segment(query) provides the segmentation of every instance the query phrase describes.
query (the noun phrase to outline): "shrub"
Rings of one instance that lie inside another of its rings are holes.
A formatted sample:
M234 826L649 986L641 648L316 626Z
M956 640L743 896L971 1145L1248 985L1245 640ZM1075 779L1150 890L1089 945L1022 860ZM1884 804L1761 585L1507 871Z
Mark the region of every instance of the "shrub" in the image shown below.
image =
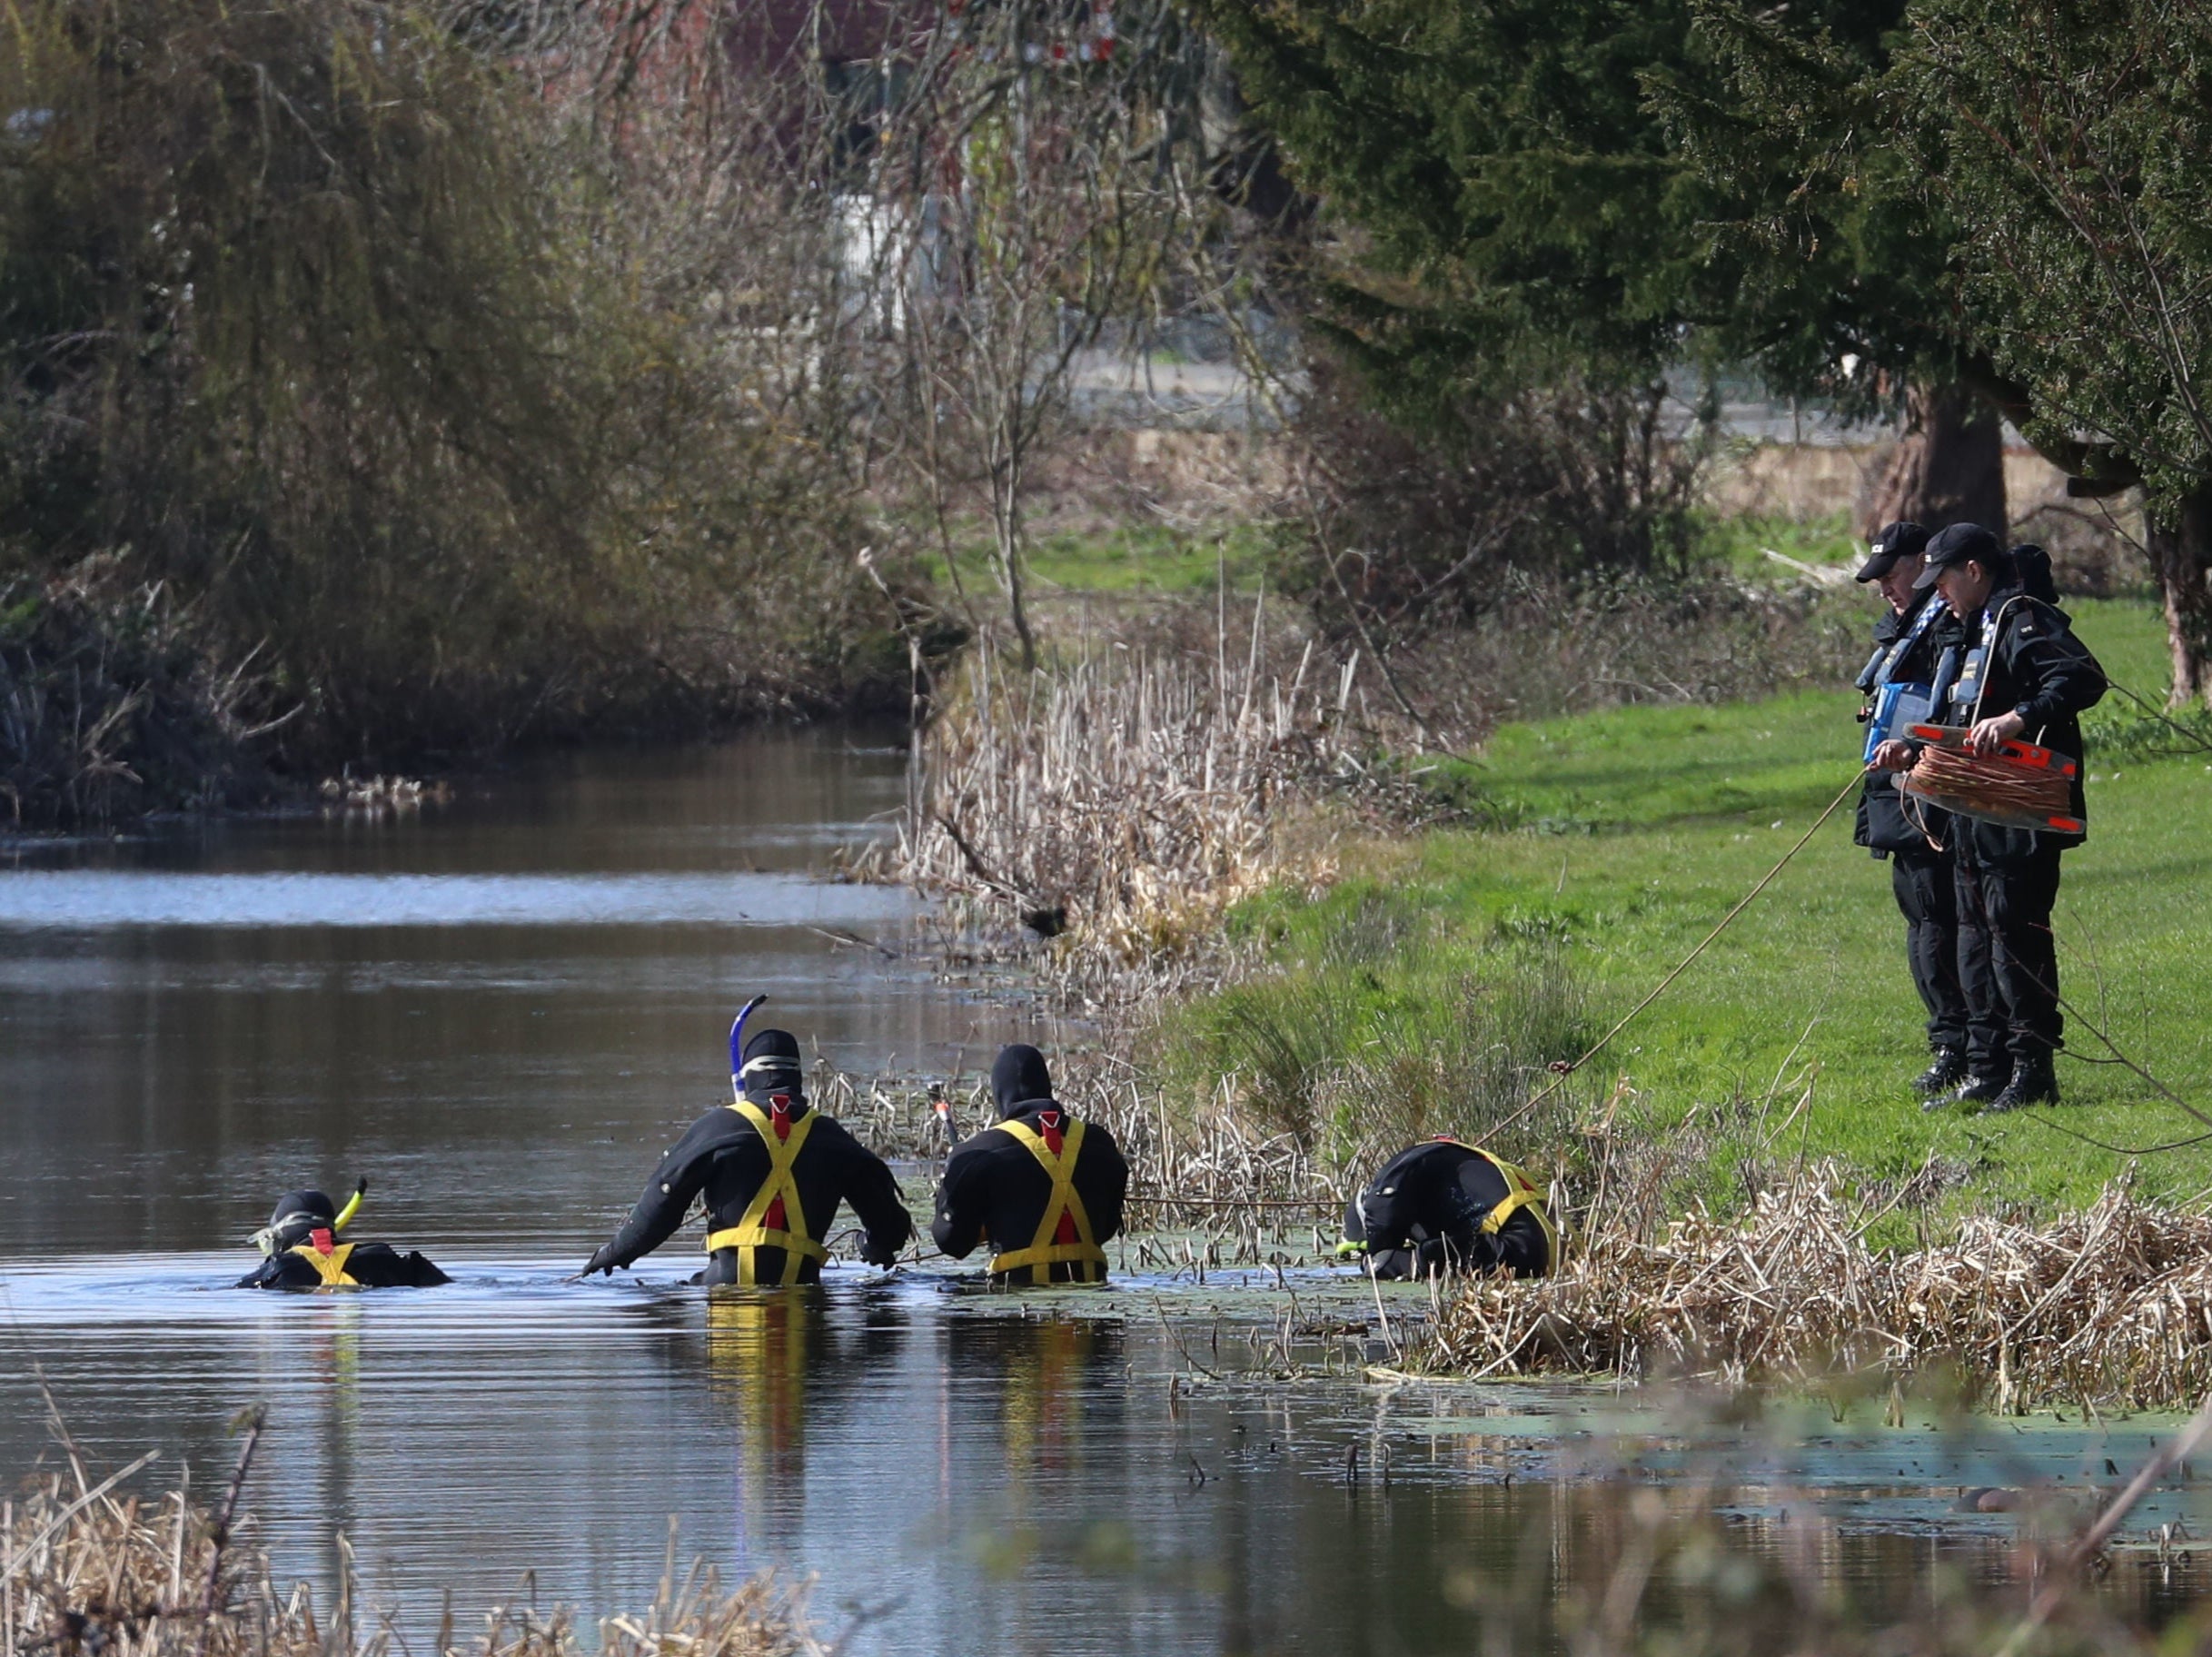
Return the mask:
M882 595L855 565L849 484L805 396L789 330L738 327L732 306L749 272L701 254L694 218L713 205L670 189L630 189L615 143L410 0L275 0L244 8L213 0L23 0L0 52L0 559L19 576L53 580L96 555L192 606L198 637L219 660L255 650L272 692L302 708L273 754L295 764L373 750L443 751L527 736L904 692L907 663ZM784 293L801 249L739 242L757 284Z

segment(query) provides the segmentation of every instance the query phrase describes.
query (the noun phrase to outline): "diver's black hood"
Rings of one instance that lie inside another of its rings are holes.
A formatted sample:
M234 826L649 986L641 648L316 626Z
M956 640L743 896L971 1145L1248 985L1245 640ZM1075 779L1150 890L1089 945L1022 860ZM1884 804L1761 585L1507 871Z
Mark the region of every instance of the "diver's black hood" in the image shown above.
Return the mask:
M1026 1103L1052 1097L1049 1072L1044 1056L1034 1047L1017 1044L1004 1047L994 1064L991 1081L995 1099L1000 1117L1011 1116Z
M789 1032L769 1027L753 1036L745 1043L739 1075L748 1098L759 1103L777 1094L799 1098L802 1093L803 1068L799 1043Z
M275 1235L275 1245L280 1250L303 1242L314 1229L332 1227L335 1222L336 1208L329 1196L318 1190L306 1189L288 1193L274 1206L268 1226Z

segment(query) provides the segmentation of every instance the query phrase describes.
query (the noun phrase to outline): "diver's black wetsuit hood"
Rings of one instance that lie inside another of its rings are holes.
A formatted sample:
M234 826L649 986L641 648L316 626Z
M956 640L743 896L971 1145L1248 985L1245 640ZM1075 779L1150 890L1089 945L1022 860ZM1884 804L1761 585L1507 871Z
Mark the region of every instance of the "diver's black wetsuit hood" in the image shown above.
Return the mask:
M337 1211L331 1198L322 1191L309 1189L288 1193L274 1206L269 1224L273 1248L283 1250L304 1242L315 1229L332 1227Z
M759 1032L745 1043L740 1068L740 1078L748 1100L763 1105L774 1096L783 1095L796 1101L802 1097L803 1068L799 1043L790 1033L774 1027Z
M1001 1118L1015 1116L1023 1104L1052 1097L1051 1082L1045 1057L1034 1047L1017 1044L1004 1047L994 1064L991 1079L995 1101Z

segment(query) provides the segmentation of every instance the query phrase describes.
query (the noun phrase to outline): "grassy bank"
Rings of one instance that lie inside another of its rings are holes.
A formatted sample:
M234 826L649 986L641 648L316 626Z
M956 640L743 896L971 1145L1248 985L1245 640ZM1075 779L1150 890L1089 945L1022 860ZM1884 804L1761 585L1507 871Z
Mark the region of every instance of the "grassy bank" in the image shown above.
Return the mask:
M1362 1116L1400 1106L1400 1131L1483 1133L1542 1079L1544 1062L1572 1056L1637 1001L1774 862L1853 773L1859 740L1849 693L1805 693L1741 705L1629 708L1501 729L1479 763L1439 774L1488 812L1490 824L1353 848L1345 879L1321 895L1277 888L1238 907L1231 922L1269 963L1255 979L1186 1005L1169 1019L1172 1062L1194 1074L1229 1071L1276 1121L1306 1110L1314 1132L1364 1137ZM1901 1205L1875 1235L1898 1240L1977 1210L2024 1216L2088 1206L2133 1158L2081 1139L2138 1148L2185 1137L2201 1126L2118 1065L2062 1064L2066 1106L2002 1118L1923 1115L1905 1083L1922 1063L1921 1014L1906 973L1886 868L1851 845L1847 805L1722 938L1542 1113L1503 1132L1498 1149L1570 1175L1586 1167L1592 1126L1701 1147L1679 1196L1732 1211L1778 1163L1830 1156L1870 1180L1900 1180L1924 1168L1925 1206ZM2212 988L2200 953L2212 878L2212 781L2205 754L2155 758L2167 735L2113 698L2092 726L2089 844L2069 857L2058 915L2067 994L2106 1022L2108 1035L2184 1097L2212 1104ZM2118 680L2156 698L2164 685L2161 622L2146 604L2079 604L2079 630ZM2177 1202L2212 1186L2212 1146L2140 1157L2138 1191ZM2108 1055L2078 1027L2070 1049L2084 1059Z

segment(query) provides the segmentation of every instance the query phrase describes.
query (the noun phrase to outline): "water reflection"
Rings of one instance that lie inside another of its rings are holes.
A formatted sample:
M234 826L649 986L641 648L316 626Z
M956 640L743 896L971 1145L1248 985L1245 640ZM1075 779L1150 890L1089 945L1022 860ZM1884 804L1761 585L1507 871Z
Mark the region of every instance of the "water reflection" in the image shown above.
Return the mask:
M724 1087L721 1034L736 1004L765 990L779 1022L850 1068L970 1068L1026 1027L1004 1008L976 1006L937 983L927 961L849 945L852 937L901 943L915 911L903 891L820 878L830 853L879 834L905 795L903 756L833 733L759 736L709 750L577 756L511 777L411 819L311 817L175 826L124 840L15 846L0 878L0 1253L209 1247L234 1241L282 1189L372 1176L371 1227L427 1249L533 1247L579 1259L633 1196L637 1170Z
M813 1294L569 1283L526 1261L456 1255L450 1289L308 1297L211 1290L219 1257L7 1269L0 1282L15 1334L0 1351L0 1463L23 1467L43 1440L30 1362L42 1364L86 1450L112 1466L156 1444L187 1454L204 1489L235 1454L222 1424L241 1404L265 1399L272 1415L253 1499L283 1573L330 1588L335 1531L354 1544L373 1601L413 1632L434 1626L446 1589L471 1612L510 1597L530 1572L541 1598L618 1612L651 1600L676 1520L679 1559L701 1553L729 1574L772 1564L821 1580L818 1609L832 1628L865 1610L853 1650L1452 1651L1502 1625L1548 1642L1558 1601L1601 1589L1642 1501L1719 1513L1733 1542L1892 1610L1926 1597L1937 1565L1995 1572L2010 1518L1954 1513L1957 1479L2078 1479L2108 1458L2138 1459L2163 1424L1902 1430L1774 1419L1760 1428L1577 1387L1374 1387L1338 1378L1274 1382L1235 1367L1242 1319L1266 1329L1266 1308L1160 1281L1134 1284L1221 1372L1198 1377L1153 1318L1124 1320L1088 1295L1025 1310L919 1274L887 1281L841 1266ZM1710 1586L1668 1579L1652 1589L1653 1617L1711 1615ZM2161 1493L2140 1523L2199 1517L2195 1492ZM1310 1278L1295 1285L1308 1305L1335 1292Z
M1338 1377L1277 1382L1237 1369L1274 1338L1281 1295L1135 1276L1114 1294L974 1295L923 1272L888 1282L840 1265L816 1294L688 1290L684 1238L637 1279L562 1281L634 1198L639 1170L724 1086L720 1033L732 1006L766 988L780 1022L855 1066L947 1067L1029 1033L1005 1009L961 1002L918 960L842 946L841 930L899 941L903 898L801 878L902 798L900 757L818 737L760 739L709 752L565 760L412 822L345 819L229 824L23 853L0 891L0 1468L50 1455L35 1364L88 1453L112 1468L156 1445L207 1490L236 1454L224 1425L246 1404L271 1409L252 1499L282 1573L330 1588L341 1532L356 1549L370 1602L412 1632L434 1628L448 1590L465 1616L536 1584L538 1600L617 1614L650 1602L670 1543L737 1573L772 1564L820 1577L816 1608L830 1629L862 1616L851 1650L1456 1652L1506 1628L1521 1644L1555 1640L1554 1609L1617 1557L1638 1493L1721 1513L1744 1541L1887 1605L1924 1599L1934 1563L1994 1570L2009 1518L1952 1513L1957 1484L2069 1480L2141 1458L2162 1423L1904 1431L1778 1417L1757 1432L1575 1387L1381 1388ZM302 1296L228 1291L253 1256L240 1245L283 1189L373 1178L362 1233L428 1250L457 1282L425 1293ZM1367 1318L1369 1290L1293 1275L1301 1316ZM2196 1491L2160 1492L2139 1522L2202 1521ZM1662 1583L1665 1615L1712 1614L1705 1587Z

